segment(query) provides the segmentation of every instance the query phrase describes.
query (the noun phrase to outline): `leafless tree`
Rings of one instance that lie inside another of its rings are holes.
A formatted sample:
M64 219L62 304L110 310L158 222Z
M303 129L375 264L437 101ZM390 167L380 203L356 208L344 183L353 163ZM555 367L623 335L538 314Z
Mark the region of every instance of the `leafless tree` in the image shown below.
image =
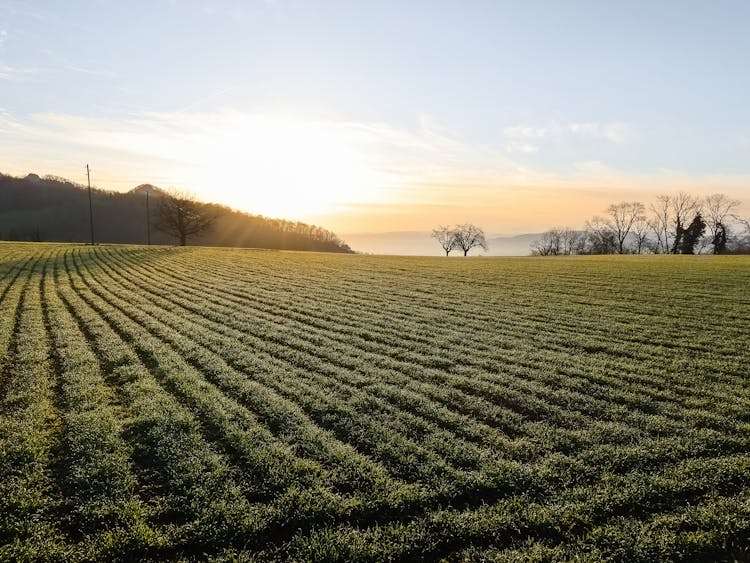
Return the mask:
M567 226L559 229L560 234L561 250L564 255L570 255L576 253L581 237L581 233Z
M733 215L733 219L740 225L743 231L737 234L733 251L741 253L750 253L750 218L745 218L738 215Z
M586 252L593 254L612 254L616 252L618 247L618 243L615 233L611 228L607 221L599 216L595 216L591 220L586 222L585 230L586 242Z
M217 218L204 203L199 202L191 195L184 192L173 191L164 193L160 198L157 214L157 221L154 226L159 230L177 238L184 247L187 243L187 237L200 234L210 229Z
M750 235L750 219L744 218L738 215L733 215L733 218L739 223L740 223L745 230L745 235L746 233L749 237Z
M651 225L644 215L637 218L632 227L632 234L634 241L634 249L637 254L642 254L643 250L647 248L647 244L649 240L649 234L651 231Z
M713 253L718 254L722 252L727 240L728 228L728 219L734 209L740 205L740 201L732 199L721 193L717 193L705 197L703 201L704 211L704 220L709 231L710 241L713 246Z
M617 251L620 255L624 253L624 244L635 222L644 215L645 207L641 202L632 201L634 202L622 202L610 205L606 210L607 214L606 223L615 237L617 242Z
M567 226L565 227L555 227L545 232L537 239L531 242L531 248L532 254L540 256L569 255L579 251L579 246L581 239L581 233Z
M694 216L701 210L701 203L699 199L685 192L680 192L674 195L664 194L657 196L657 201L650 206L652 213L649 223L656 237L656 253L677 253L680 247L685 230Z
M678 253L682 245L686 229L695 215L700 213L701 209L701 204L700 199L682 191L671 197L671 207L672 219L674 227L674 234L671 247L670 252L674 254Z
M473 248L478 247L488 251L488 247L485 236L484 231L480 228L472 224L468 224L459 225L454 228L453 231L456 244L456 248L462 249L464 256L467 256L469 251Z
M672 203L672 196L665 194L657 195L657 201L650 206L652 213L649 224L656 238L655 252L665 254L670 252L671 248L671 242L670 235L672 224L671 215Z
M446 226L442 225L432 230L431 237L436 239L446 253L446 257L450 255L448 254L457 247L457 243L454 230Z
M552 256L560 254L560 250L562 245L560 228L553 228L544 232L539 238L532 241L531 246L532 254L540 256Z

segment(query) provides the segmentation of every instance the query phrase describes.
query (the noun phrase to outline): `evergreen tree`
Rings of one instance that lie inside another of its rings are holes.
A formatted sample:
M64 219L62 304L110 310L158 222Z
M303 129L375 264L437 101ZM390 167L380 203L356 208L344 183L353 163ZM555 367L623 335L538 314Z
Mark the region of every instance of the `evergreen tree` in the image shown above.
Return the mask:
M699 211L695 216L689 226L683 230L678 250L679 254L694 254L695 246L703 235L706 227L706 224Z

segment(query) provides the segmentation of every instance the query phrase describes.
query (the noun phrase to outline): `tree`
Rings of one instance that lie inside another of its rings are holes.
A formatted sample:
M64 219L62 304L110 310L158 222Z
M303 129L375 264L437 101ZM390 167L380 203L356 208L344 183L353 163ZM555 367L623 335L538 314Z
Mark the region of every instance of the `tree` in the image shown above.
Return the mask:
M560 234L561 250L562 254L567 255L573 254L579 250L581 239L581 233L567 226L559 229Z
M606 211L608 216L606 222L617 241L617 251L620 255L624 253L624 243L634 225L639 219L643 217L645 210L645 206L640 202L632 201L634 202L622 202L610 205Z
M711 241L713 248L713 254L722 254L726 251L727 239L727 231L724 225L720 222L715 225L713 230L714 234Z
M670 236L671 220L672 196L665 194L657 196L657 202L651 204L652 215L649 221L649 225L655 234L656 242L654 249L655 253L660 253L665 254L670 252L671 248Z
M648 221L644 215L637 218L632 228L632 233L634 240L634 249L637 254L642 254L644 248L649 248L649 233L651 229Z
M209 230L213 225L217 218L206 205L198 201L188 193L174 191L165 193L160 198L157 214L158 218L155 227L159 230L179 239L181 247L186 245L188 236L197 235Z
M585 227L586 247L586 252L593 254L612 254L616 251L618 243L615 233L610 227L606 220L596 216L586 223Z
M703 203L705 214L706 225L709 231L714 254L719 254L725 251L728 233L727 230L727 219L733 210L740 205L739 201L730 198L724 194L720 193L716 193L705 197Z
M731 251L734 253L745 254L750 253L750 218L745 218L736 214L731 217L739 224L741 230L733 238Z
M485 235L482 229L472 224L468 224L459 225L453 230L456 248L463 250L464 256L467 256L469 251L473 248L478 247L488 251Z
M531 246L532 254L540 256L554 256L559 254L562 245L561 234L561 230L556 227L544 232L539 239L532 241Z
M671 198L671 206L672 218L674 226L674 234L671 251L672 254L683 253L681 249L685 248L683 238L686 234L687 230L686 225L689 217L695 213L698 217L700 214L700 200L697 198L685 192L680 192ZM690 240L690 255L694 252L695 245L699 239ZM703 231L700 232L702 237Z
M455 249L457 246L454 230L442 225L432 230L431 237L436 239L446 253L446 257L449 256L450 251Z
M581 233L569 227L555 227L543 233L539 239L535 239L531 244L531 248L532 254L540 256L569 255L580 250L579 245L581 241Z
M706 225L699 211L694 217L688 227L683 229L679 244L676 248L676 253L683 254L694 254L696 245L705 232Z

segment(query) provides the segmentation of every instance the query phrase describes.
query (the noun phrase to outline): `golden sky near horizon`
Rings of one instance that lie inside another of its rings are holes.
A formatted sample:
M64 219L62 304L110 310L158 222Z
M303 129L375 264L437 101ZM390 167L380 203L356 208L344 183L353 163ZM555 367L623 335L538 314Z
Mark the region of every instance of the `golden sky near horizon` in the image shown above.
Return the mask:
M510 234L539 231L554 225L578 226L612 202L635 199L647 202L659 193L686 190L701 196L719 191L740 199L747 194L748 178L741 176L692 176L664 170L652 175L633 175L614 170L597 161L579 162L567 173L542 172L520 165L506 152L466 142L425 115L413 130L402 130L386 124L231 111L209 113L149 113L116 120L41 113L24 122L0 116L0 128L16 141L0 157L0 171L20 175L30 172L60 175L83 184L86 178L81 156L88 156L95 186L124 191L143 183L190 191L203 200L214 201L254 213L318 223L339 233L426 230L438 225L471 221L484 227L488 232Z

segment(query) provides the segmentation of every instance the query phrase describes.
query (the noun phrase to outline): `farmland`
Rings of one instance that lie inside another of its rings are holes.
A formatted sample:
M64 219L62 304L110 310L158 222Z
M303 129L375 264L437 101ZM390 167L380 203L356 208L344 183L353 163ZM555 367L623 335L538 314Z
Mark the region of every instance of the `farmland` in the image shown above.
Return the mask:
M487 259L404 258L199 248L1 244L0 257L0 560L216 559L221 560L618 560L742 560L750 555L750 258L659 256Z

